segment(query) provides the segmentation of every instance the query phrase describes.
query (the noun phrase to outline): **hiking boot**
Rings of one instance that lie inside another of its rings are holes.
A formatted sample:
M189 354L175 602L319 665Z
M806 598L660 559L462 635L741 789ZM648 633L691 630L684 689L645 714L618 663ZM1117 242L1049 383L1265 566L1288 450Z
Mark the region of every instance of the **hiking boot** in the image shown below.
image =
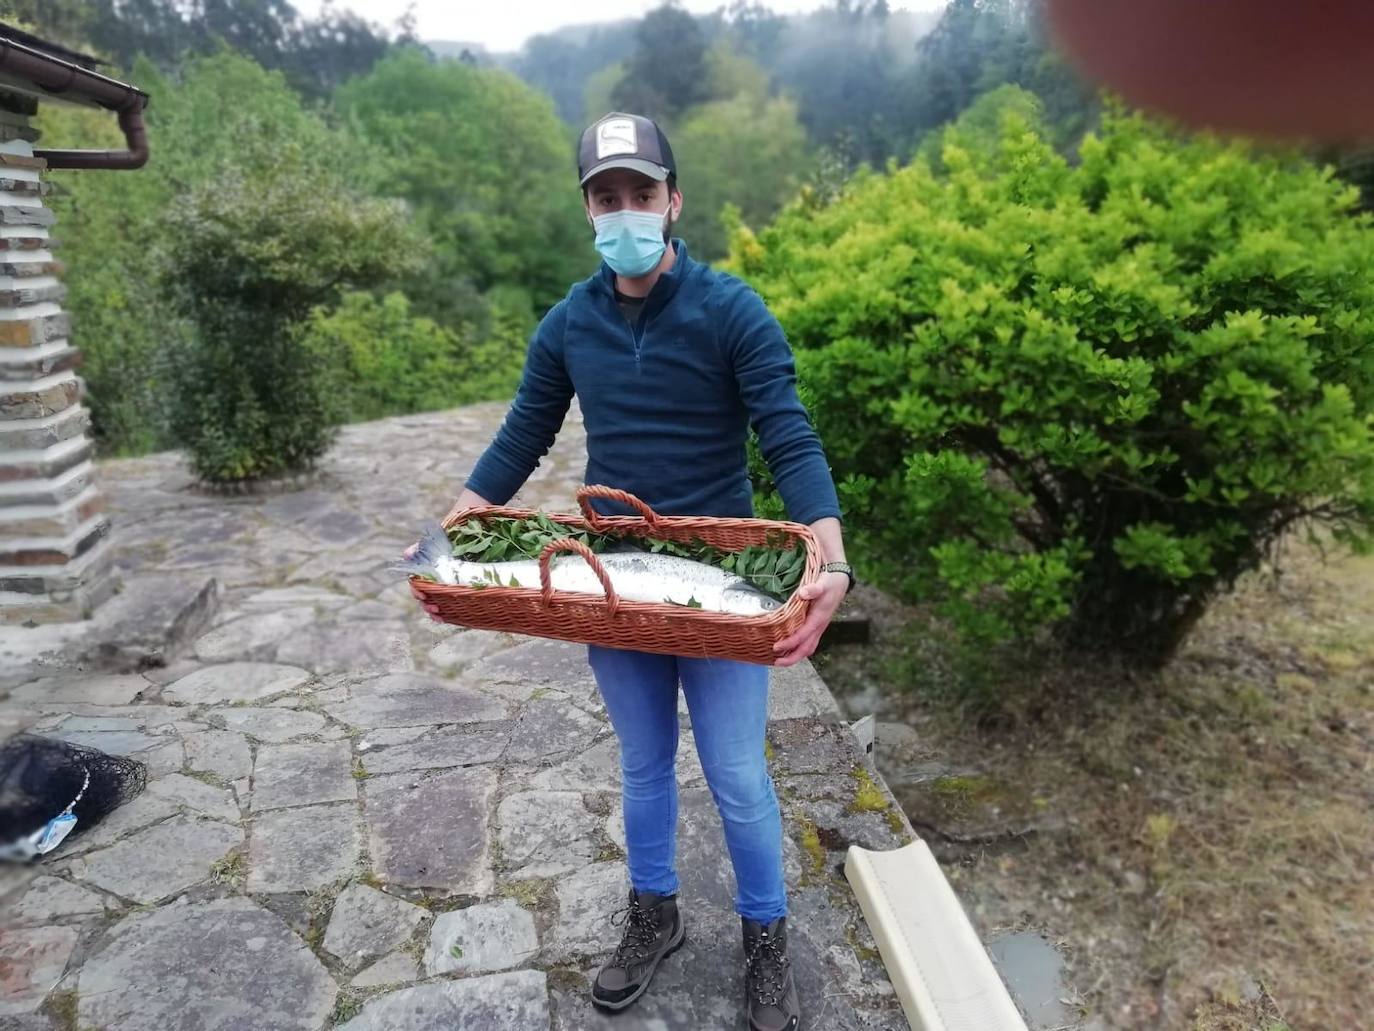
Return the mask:
M786 949L786 917L780 917L766 926L747 918L742 918L746 964L746 1001L750 1031L797 1031L800 1025L800 1008L791 965Z
M630 889L628 906L612 915L612 922L625 924L622 940L612 956L598 973L591 992L592 1002L600 1008L615 1011L628 1007L643 994L661 960L679 948L685 939L685 928L678 911L676 898Z

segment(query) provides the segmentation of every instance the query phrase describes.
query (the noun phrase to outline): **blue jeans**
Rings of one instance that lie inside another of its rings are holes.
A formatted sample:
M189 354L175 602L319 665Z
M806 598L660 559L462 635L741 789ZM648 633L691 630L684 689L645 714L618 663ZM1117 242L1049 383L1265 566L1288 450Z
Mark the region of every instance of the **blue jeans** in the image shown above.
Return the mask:
M787 913L782 866L782 830L779 806L764 754L769 678L769 667L726 660L677 657L589 646L589 661L620 744L624 818L630 880L636 890L668 895L680 890L675 865L678 804L675 762L678 740L677 693L681 682L703 771L721 817L737 885L735 908L740 915L766 924Z

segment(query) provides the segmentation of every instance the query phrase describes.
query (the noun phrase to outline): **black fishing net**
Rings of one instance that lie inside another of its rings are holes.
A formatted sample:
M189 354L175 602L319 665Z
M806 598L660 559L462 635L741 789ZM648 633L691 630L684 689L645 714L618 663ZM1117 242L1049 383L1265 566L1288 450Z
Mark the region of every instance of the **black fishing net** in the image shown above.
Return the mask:
M137 796L146 784L146 768L142 762L64 741L20 733L0 745L0 845L28 836L68 809L78 818L72 834L91 828L114 809Z

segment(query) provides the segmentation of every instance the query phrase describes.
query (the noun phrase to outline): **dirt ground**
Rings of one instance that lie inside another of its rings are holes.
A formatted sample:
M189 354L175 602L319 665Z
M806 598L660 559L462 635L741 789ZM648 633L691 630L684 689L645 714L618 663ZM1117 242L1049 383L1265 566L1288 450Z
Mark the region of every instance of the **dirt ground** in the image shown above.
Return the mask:
M876 761L916 826L932 845L980 931L1035 930L1052 940L1065 958L1066 998L1092 1028L1294 1031L1374 1028L1374 559L1331 555L1326 563L1308 546L1292 546L1282 560L1283 576L1254 574L1214 606L1176 660L1154 678L1062 660L1052 668L1028 662L1000 675L993 705L962 705L941 667L929 620L870 593L854 603L873 619L874 641L831 648L817 664L853 718L876 709L881 721Z

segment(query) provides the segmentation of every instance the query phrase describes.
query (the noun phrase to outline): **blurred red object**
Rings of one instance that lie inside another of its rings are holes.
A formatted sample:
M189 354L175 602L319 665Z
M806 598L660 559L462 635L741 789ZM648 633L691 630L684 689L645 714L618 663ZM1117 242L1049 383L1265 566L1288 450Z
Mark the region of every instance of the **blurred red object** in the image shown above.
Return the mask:
M1261 137L1345 143L1374 139L1374 4L1368 0L1046 0L1051 27L1062 50L1084 75L1120 94L1131 104L1162 113L1190 126Z

